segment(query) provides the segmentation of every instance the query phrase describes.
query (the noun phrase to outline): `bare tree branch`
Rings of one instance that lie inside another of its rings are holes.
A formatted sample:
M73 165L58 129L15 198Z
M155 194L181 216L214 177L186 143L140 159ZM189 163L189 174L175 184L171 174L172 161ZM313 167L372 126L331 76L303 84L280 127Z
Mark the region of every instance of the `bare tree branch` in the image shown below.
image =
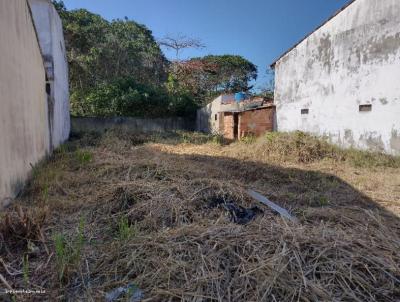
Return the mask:
M202 49L206 47L205 46L199 39L188 37L184 35L181 35L173 36L168 35L158 41L159 45L175 51L176 55L176 59L179 60L179 55L182 50L190 48L198 49Z

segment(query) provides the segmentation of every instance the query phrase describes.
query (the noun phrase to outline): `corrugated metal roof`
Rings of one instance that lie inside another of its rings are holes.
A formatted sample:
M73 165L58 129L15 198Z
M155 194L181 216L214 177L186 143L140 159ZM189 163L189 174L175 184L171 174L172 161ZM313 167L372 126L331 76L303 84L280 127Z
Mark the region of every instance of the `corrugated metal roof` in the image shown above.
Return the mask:
M339 14L347 8L357 0L350 0L347 4L337 11L323 23L314 30L307 35L292 47L285 52L273 62L270 66L272 68L274 68L276 63L280 60L290 52L294 49L311 35L322 27Z

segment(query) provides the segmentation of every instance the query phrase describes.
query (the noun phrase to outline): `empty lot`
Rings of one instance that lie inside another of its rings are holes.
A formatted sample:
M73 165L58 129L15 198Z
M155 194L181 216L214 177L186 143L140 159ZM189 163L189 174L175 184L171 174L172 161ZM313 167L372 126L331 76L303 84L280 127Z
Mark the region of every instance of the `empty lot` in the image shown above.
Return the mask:
M46 290L42 295L16 295L17 300L58 301L103 301L107 294L120 287L128 290L119 297L120 301L136 295L145 301L398 301L400 297L400 159L392 157L355 151L343 151L305 134L269 134L264 137L231 144L223 144L220 138L190 133L180 133L148 136L110 131L104 135L82 134L73 138L56 152L54 156L34 169L32 180L14 205L1 214L0 272L9 286L15 289L29 288ZM300 220L298 224L286 221L247 195L247 189L253 189L289 210ZM257 207L262 211L247 224L236 224L223 205L227 203L248 208Z

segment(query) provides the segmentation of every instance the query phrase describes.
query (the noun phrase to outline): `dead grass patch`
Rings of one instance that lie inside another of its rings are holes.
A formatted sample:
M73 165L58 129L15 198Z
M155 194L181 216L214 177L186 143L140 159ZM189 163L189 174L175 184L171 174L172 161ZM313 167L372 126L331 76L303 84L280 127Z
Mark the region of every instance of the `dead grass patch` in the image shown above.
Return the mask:
M241 142L233 144L229 151L240 157L243 156L256 160L275 161L279 162L286 161L298 163L306 163L317 162L323 160L328 160L336 162L346 162L356 167L379 167L400 168L400 158L375 152L370 152L353 149L341 149L331 144L325 139L321 138L301 132L281 133L271 132L257 139L250 140L251 149L249 143L246 139Z
M1 215L0 234L1 241L0 248L1 253L3 247L5 250L20 249L24 249L30 241L38 241L44 239L42 229L45 223L46 218L48 214L48 208L32 208L22 207L17 205L17 206Z
M102 136L87 134L75 138L57 151L50 161L39 167L31 183L18 202L23 205L23 211L11 207L1 215L0 231L8 248L0 250L0 255L5 266L0 265L0 272L14 289L26 287L23 275L12 273L24 271L23 256L29 253L29 287L46 289L47 295L38 297L16 296L17 299L48 301L101 301L110 290L131 284L142 290L147 301L398 301L400 297L400 219L388 210L387 204L393 204L400 199L400 191L396 191L398 168L390 162L391 171L383 173L387 160L398 162L396 157L367 157L373 164L358 166L351 163L349 155L321 141L299 134L282 134L275 137L224 145L214 138L197 134L150 135L146 136L110 132ZM223 207L209 206L214 198L229 201L246 208L259 205L264 212L247 225L233 224ZM272 200L293 211L301 224L288 223L249 197L245 191L249 188L255 189ZM26 244L14 245L27 240L34 241L37 250L33 256ZM374 177L385 182L385 186L369 186ZM380 199L373 199L366 188L370 188ZM47 216L41 214L45 205Z

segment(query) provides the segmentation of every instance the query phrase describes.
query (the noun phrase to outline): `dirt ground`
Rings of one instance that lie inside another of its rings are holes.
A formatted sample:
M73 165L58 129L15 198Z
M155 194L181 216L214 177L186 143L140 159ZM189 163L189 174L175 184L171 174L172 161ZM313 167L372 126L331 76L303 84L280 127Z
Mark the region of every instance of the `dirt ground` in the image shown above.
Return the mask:
M105 301L115 289L121 288L121 295L113 301L400 301L400 159L392 157L355 151L341 151L325 143L301 134L253 139L231 144L222 144L220 138L187 133L144 136L110 131L106 135L82 134L61 147L50 159L34 169L32 180L13 206L0 214L0 288L41 290L46 293L0 295L6 301ZM301 221L296 223L285 220L265 206L254 200L246 193L251 188L289 210ZM260 211L250 222L243 224L235 223L227 204L245 208L257 207Z

